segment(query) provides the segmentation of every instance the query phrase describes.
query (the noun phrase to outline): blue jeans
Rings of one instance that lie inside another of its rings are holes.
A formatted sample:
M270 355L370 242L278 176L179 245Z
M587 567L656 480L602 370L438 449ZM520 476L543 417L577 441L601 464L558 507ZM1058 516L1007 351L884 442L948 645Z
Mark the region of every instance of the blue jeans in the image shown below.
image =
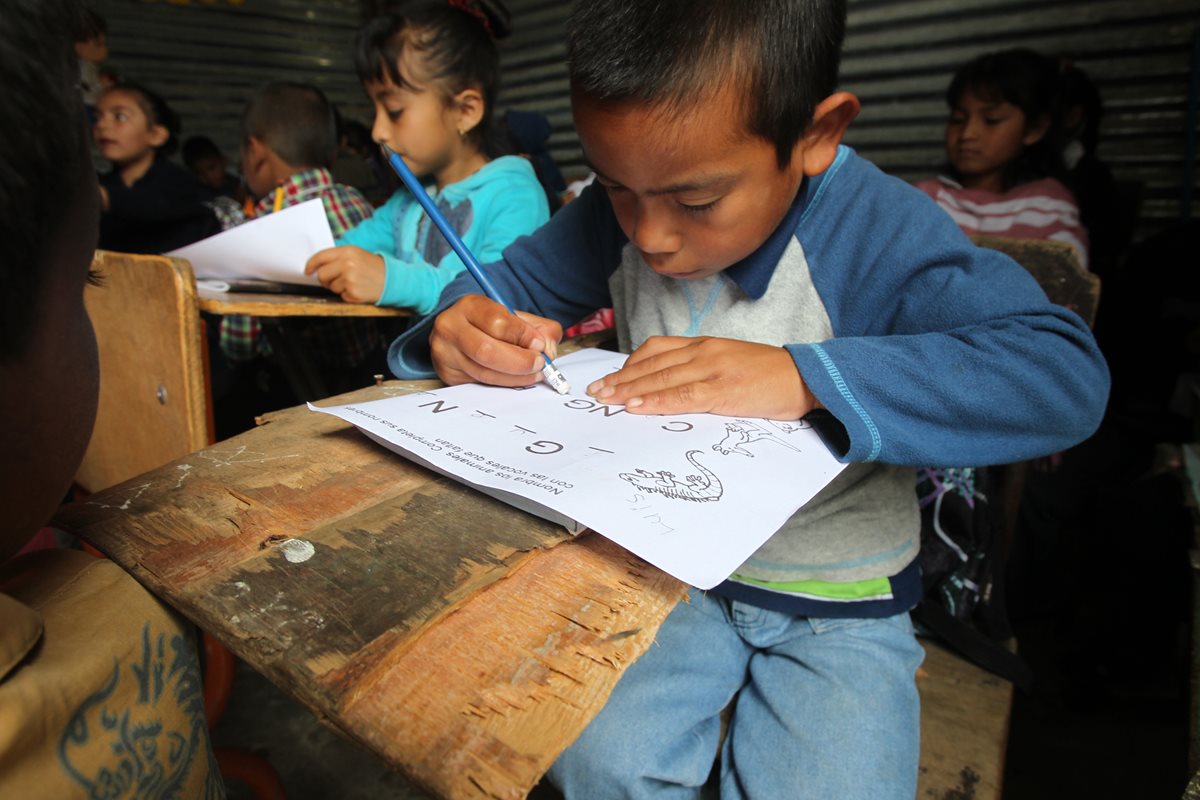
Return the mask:
M697 798L721 747L721 797L763 800L914 798L919 754L919 702L914 673L924 657L906 613L885 619L815 619L780 613L692 590L689 603L681 603L668 617L646 654L626 671L605 707L551 768L549 776L569 800L611 798ZM719 745L721 711L733 704L726 740Z

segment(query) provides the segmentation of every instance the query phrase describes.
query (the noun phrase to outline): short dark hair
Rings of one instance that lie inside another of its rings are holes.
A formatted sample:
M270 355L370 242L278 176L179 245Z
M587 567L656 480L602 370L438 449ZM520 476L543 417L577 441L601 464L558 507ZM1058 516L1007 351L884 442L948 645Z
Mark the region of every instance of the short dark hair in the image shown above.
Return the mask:
M84 10L74 37L74 42L87 42L103 36L107 36L108 28L106 20L93 10L89 8Z
M570 15L568 41L571 89L597 101L630 101L680 111L691 108L714 89L734 79L743 99L748 131L774 144L780 169L790 162L792 150L811 123L817 104L836 89L846 16L846 0L577 0Z
M202 159L223 157L222 153L213 140L206 136L198 135L190 137L184 141L181 150L181 156L184 162L189 168Z
M434 82L447 99L469 88L476 88L483 96L484 110L480 123L467 134L467 139L484 153L493 156L502 151L493 124L493 113L500 76L499 54L492 37L507 34L506 22L492 12L504 8L492 0L468 10L442 2L411 4L368 22L356 37L355 64L360 82L382 81L386 77L398 86L411 90L417 89L400 71L400 59L409 48L419 56L414 66L418 71L414 77Z
M248 102L242 115L242 137L245 142L251 137L259 139L289 165L296 168L328 168L332 166L337 146L336 124L333 110L325 95L315 86L302 83L280 81L263 86Z
M0 125L0 236L4 246L0 259L0 359L21 353L33 324L37 304L32 300L40 294L44 267L62 219L61 209L78 201L80 171L89 160L83 101L77 89L78 66L73 47L82 21L79 4L70 0L7 0L0 32L0 101L9 120L19 120L19 124Z
M164 144L156 148L156 156L169 156L177 150L179 145L179 136L182 126L181 118L169 105L163 97L143 85L132 82L121 82L105 90L100 97L119 91L133 95L138 105L146 116L150 124L163 126L168 131L168 138Z
M1029 124L1044 118L1051 127L1043 138L1026 149L1022 156L1006 169L1006 182L1011 185L1037 178L1056 177L1063 171L1057 145L1059 85L1058 67L1055 60L1029 48L1013 48L980 55L960 66L948 86L945 97L947 105L952 111L957 108L964 94L969 92L985 102L1008 102L1022 111Z

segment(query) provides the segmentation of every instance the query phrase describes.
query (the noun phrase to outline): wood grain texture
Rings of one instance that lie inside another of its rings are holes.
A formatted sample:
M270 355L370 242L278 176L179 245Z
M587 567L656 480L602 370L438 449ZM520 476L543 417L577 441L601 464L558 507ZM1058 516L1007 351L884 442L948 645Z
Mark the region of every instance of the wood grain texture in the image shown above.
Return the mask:
M89 491L101 490L202 447L209 442L202 333L191 267L187 261L159 256L134 255L97 251L92 266L102 277L102 285L86 287L84 297L96 333L100 362L100 397L92 439L77 474L77 484Z
M335 296L328 297L297 294L218 292L202 288L198 292L200 310L217 315L242 314L263 317L317 316L326 317L401 317L411 315L411 310L393 307L383 307L367 304L348 303Z
M55 524L91 541L156 593L339 730L371 749L432 793L449 798L522 798L603 704L625 667L645 651L660 623L685 591L684 585L595 534L571 539L562 529L405 461L333 417L293 409L264 417L262 427L180 459L64 509ZM372 400L437 385L388 383L329 401ZM308 559L296 559L297 540L312 549Z
M972 240L979 246L1001 251L1010 256L1032 274L1052 302L1075 311L1090 326L1094 325L1100 297L1101 279L1084 267L1075 248L1066 242L993 236L971 236Z
M937 643L922 638L927 656L917 679L921 697L921 753L917 798L933 800L1000 800L1013 690L1011 684L953 654Z

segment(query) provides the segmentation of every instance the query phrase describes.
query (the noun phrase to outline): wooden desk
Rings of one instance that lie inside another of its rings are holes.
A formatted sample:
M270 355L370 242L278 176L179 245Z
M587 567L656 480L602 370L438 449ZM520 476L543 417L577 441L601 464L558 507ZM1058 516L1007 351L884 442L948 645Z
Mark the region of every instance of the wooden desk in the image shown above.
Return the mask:
M348 303L336 296L293 294L220 292L198 286L198 305L202 312L218 315L246 314L259 318L263 331L294 394L300 400L313 401L330 396L327 385L307 348L298 345L282 326L285 318L307 317L344 318L399 318L412 316L411 309Z
M207 448L64 509L54 524L94 543L136 578L329 723L439 797L522 798L603 704L623 670L647 648L664 616L685 593L685 586L595 534L569 539L563 530L405 461L336 419L297 407L266 416L259 428ZM437 385L387 383L329 401L361 401Z
M335 296L293 294L219 292L199 286L198 291L200 311L219 315L242 314L268 318L306 316L335 317L398 317L411 316L412 312L408 309L361 304L348 303Z

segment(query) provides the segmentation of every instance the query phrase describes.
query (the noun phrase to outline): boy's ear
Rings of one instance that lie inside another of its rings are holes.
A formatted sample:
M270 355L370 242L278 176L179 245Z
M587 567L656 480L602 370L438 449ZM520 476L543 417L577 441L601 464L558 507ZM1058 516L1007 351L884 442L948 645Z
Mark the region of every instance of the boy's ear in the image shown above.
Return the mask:
M1044 138L1048 131L1051 123L1051 119L1049 114L1043 114L1027 126L1021 142L1027 147L1032 146Z
M248 162L254 164L266 159L267 147L259 138L252 136L248 136L244 141L242 147L244 163Z
M150 127L149 134L149 142L156 149L165 145L170 138L170 132L166 127L160 124L155 124Z
M467 88L453 97L454 109L459 113L458 129L459 135L464 135L479 125L483 117L485 105L481 92L474 88Z
M815 109L812 122L803 137L797 143L792 157L801 159L804 174L809 176L821 174L831 165L847 128L859 113L861 106L857 96L843 91L834 93L821 102Z

